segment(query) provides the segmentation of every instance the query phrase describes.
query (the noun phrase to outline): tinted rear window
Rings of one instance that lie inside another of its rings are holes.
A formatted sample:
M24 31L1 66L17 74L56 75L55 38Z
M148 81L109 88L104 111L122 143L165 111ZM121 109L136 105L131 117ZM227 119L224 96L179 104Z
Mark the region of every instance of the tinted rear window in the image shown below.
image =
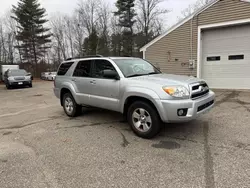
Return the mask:
M58 71L57 75L65 75L70 68L74 62L69 62L65 63L61 64L61 65Z
M80 61L76 67L75 71L74 72L73 76L78 77L91 77L91 62L93 61L88 60L86 61Z

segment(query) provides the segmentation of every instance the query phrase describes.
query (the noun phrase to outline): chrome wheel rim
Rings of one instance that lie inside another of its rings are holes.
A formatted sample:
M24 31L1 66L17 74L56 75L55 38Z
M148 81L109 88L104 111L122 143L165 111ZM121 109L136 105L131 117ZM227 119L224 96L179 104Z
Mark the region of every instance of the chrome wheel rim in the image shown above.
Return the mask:
M69 114L73 114L72 113L74 109L74 105L72 99L69 97L68 96L65 100L65 104L64 102L66 112Z
M152 120L150 115L146 110L142 108L137 108L139 109L135 109L132 115L132 121L134 126L138 131L143 132L148 132L151 128L152 124Z

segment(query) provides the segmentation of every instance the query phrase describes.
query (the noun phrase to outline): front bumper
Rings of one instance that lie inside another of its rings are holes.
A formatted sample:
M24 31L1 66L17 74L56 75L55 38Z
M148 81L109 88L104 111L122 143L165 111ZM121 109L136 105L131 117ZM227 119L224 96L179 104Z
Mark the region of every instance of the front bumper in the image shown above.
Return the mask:
M17 86L30 85L31 83L31 79L30 81L24 80L19 80L21 81L14 80L16 81L8 81L9 85L12 86Z
M160 100L161 106L160 110L159 108L158 110L160 114L162 120L167 123L172 122L187 122L195 119L199 116L209 111L214 105L215 100L215 96L214 92L210 91L207 95L195 100L190 99L182 100ZM178 116L177 112L178 110L179 109L187 109L187 115L185 116Z

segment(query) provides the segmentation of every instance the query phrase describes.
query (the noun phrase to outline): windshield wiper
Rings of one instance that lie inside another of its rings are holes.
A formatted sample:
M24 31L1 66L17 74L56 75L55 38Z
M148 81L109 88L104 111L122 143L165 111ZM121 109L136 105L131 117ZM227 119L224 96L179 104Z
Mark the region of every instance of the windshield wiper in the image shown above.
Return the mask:
M158 72L152 72L148 73L148 75L157 74L161 74Z
M148 74L134 74L132 75L127 76L127 78L136 77L140 76L144 76Z
M143 76L157 74L161 74L157 72L149 72L151 73L141 74L136 74L127 76L127 78L135 77L139 76Z

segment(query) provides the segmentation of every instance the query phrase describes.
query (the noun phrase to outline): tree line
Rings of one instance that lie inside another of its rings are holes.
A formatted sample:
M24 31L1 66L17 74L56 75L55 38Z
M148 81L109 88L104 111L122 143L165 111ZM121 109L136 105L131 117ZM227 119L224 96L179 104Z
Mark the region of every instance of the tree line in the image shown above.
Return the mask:
M164 29L164 18L170 10L161 6L165 0L117 0L114 7L103 0L79 0L74 11L70 15L62 13L55 13L49 16L47 15L46 10L42 8L38 0L19 0L17 5L13 5L12 10L0 19L0 63L7 64L18 63L22 65L27 65L28 68L35 76L39 76L41 72L50 69L55 70L62 61L70 57L82 57L86 55L91 55L100 54L106 56L136 56L141 57L140 48L147 43L162 33Z

